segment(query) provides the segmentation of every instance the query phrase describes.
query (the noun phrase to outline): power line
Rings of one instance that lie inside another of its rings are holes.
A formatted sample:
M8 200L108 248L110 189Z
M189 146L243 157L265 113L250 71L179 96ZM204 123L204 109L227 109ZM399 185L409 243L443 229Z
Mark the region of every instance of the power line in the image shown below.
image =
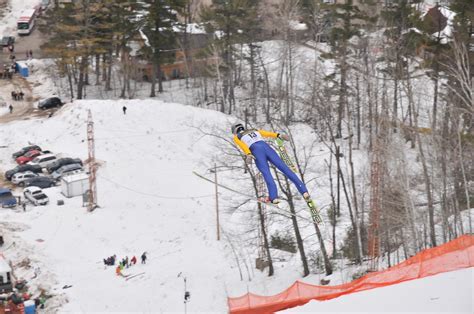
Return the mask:
M214 197L214 194L196 196L178 197L170 196L166 196L148 193L141 191L136 190L132 188L125 186L114 181L101 175L97 176L118 186L122 188L133 192L141 195L153 197L161 199L178 199L176 200L183 199L193 199L210 197Z

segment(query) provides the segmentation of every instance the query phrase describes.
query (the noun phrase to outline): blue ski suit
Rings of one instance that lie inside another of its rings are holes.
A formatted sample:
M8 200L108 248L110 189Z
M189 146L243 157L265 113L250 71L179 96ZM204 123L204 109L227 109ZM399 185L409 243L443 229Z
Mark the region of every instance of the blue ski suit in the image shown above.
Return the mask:
M305 185L293 171L286 165L275 151L264 141L264 137L274 138L278 137L278 133L271 132L263 130L258 130L250 129L235 135L233 139L236 144L243 150L246 155L252 154L255 158L255 162L257 167L262 174L268 189L270 201L272 201L278 197L277 187L271 174L268 162L270 162L285 175L288 179L294 183L300 193L303 194L308 191Z

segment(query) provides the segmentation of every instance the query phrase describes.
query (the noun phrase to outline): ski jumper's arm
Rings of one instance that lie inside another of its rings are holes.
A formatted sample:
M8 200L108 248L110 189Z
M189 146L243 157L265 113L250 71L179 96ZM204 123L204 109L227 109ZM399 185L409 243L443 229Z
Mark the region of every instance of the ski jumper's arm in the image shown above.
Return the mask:
M279 135L279 133L272 132L263 130L262 131L261 129L257 131L263 136L261 137L277 138Z
M243 150L243 151L246 155L250 155L251 153L251 152L247 145L238 138L237 135L234 135L233 138L234 141L239 148Z

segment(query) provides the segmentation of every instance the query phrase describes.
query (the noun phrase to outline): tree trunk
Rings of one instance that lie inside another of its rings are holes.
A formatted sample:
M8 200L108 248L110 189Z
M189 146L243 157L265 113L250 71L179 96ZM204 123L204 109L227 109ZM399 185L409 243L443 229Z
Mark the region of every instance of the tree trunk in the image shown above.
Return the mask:
M273 276L274 272L274 268L272 259L271 254L266 227L265 222L265 217L263 211L262 204L258 203L258 208L260 223L260 227L262 232L264 244L264 246L267 256L269 264L269 267L268 276Z
M87 57L85 57L83 56L80 63L79 74L79 78L77 84L77 98L79 99L83 99L83 95L85 82L85 73L87 65Z
M329 259L326 248L325 247L324 239L323 238L318 224L314 222L314 224L316 232L320 245L321 252L323 256L325 268L325 271L326 275L331 275L333 272L332 266Z
M158 85L158 91L159 93L163 93L164 89L163 88L163 74L161 68L161 64L159 63L157 63Z
M70 92L70 98L71 100L74 99L74 90L72 78L72 74L70 69L70 65L66 64L66 71L68 79L69 86Z
M105 88L107 91L111 91L112 90L111 86L112 68L113 64L112 59L112 50L109 50L108 55L107 73L106 85Z
M330 187L331 203L332 211L331 209L331 214L332 236L332 245L333 253L332 258L335 259L336 257L336 226L337 222L336 211L336 203L335 199L333 186L332 169L332 154L331 154L329 163L326 162L328 169Z
M95 85L100 85L100 54L96 54L95 57L95 69L96 81Z
M432 194L431 180L429 175L428 170L426 159L424 153L420 135L417 131L418 149L419 147L420 158L422 165L426 194L427 195L429 222L430 234L431 246L434 247L436 246L436 239L434 219L434 210Z
M151 77L151 86L150 97L156 97L155 88L156 90L156 63L154 62L152 62Z
M298 248L303 266L303 277L305 277L310 274L309 273L309 269L307 259L305 252L303 241L296 218L295 206L294 205L293 198L291 194L291 192L290 192L288 193L287 193L289 208L292 215L291 216L293 227ZM290 191L290 188L288 180L285 176L286 188L287 186L287 191Z

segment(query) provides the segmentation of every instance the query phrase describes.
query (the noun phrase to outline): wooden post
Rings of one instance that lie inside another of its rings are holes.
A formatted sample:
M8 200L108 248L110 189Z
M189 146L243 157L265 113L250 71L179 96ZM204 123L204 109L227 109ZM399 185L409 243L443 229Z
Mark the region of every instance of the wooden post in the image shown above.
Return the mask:
M218 196L218 190L217 171L217 166L216 163L214 168L215 180L215 191L216 209L216 213L217 231L217 240L220 241L220 232L219 215Z

